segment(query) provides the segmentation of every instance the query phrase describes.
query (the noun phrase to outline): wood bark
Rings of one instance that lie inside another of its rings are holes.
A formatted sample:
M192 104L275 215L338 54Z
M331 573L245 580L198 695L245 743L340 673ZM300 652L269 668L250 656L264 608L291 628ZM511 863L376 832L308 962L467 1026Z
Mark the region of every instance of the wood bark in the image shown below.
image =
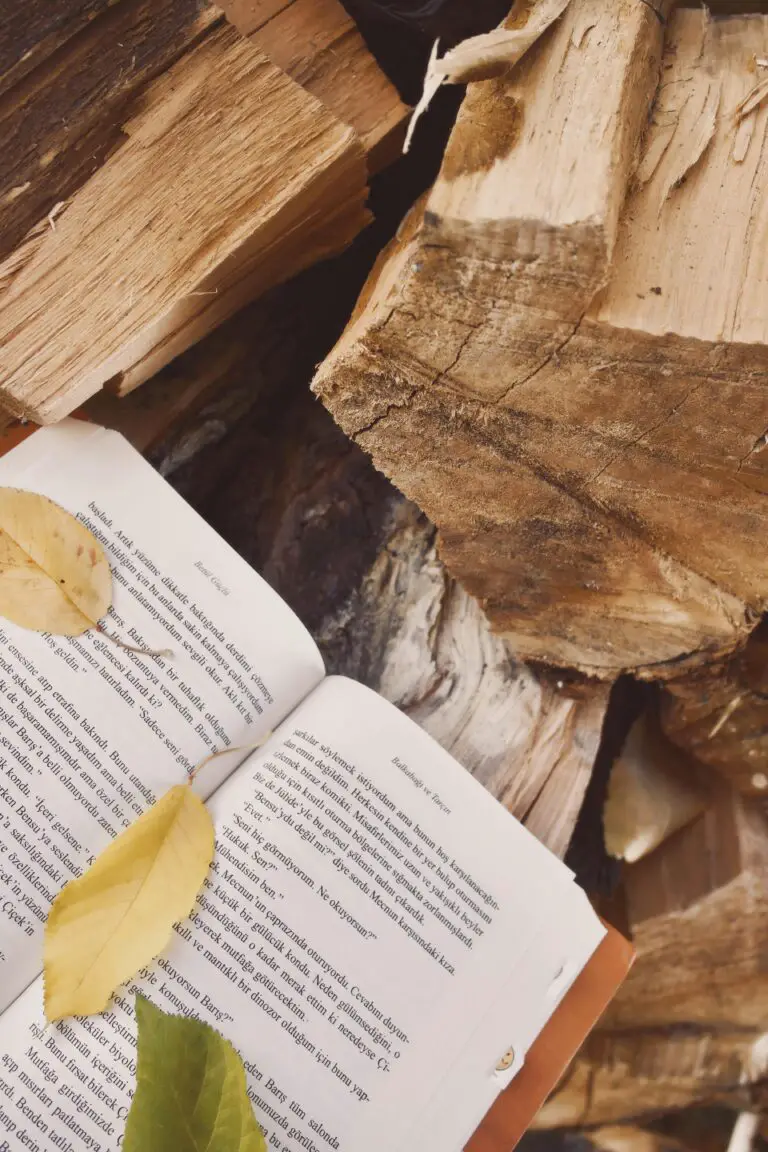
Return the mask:
M29 0L24 4L6 4L0 26L0 92L19 80L81 29L86 23L108 7L110 0Z
M764 146L768 109L763 105L736 125L731 112L756 84L754 58L768 53L768 22L758 17L709 21L704 10L680 10L670 21L660 89L631 195L622 209L640 133L656 86L663 22L646 6L573 1L563 18L509 76L471 86L425 211L417 211L372 279L350 328L318 375L315 387L342 425L438 524L445 560L521 655L610 677L627 670L665 678L742 644L768 602L768 581L762 551L768 411L764 247L768 175Z
M140 109L121 126L126 140L84 185L51 225L46 221L0 268L7 285L0 311L0 341L3 345L0 399L11 412L49 423L71 410L117 376L122 390L130 390L264 289L347 244L365 223L366 172L363 152L354 134L227 25L213 29L205 39L144 90Z

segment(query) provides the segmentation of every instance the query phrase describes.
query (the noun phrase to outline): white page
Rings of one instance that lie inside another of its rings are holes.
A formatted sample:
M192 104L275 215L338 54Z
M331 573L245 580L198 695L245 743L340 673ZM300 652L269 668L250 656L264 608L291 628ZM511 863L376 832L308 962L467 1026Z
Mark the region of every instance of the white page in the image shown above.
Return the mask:
M431 1100L426 1101L405 1146L415 1148L464 1146L497 1097L511 1082L524 1063L528 1050L606 934L606 930L592 910L584 893L574 886L573 899L561 903L541 928L520 961L509 974L506 985L496 991L490 1012L478 1022L473 1036L464 1044L456 1061L446 1072ZM510 1049L514 1051L514 1064L502 1071L497 1070L498 1059Z
M287 606L119 435L75 420L39 431L0 460L0 484L42 492L73 513L85 516L103 538L114 574L114 609L105 626L125 641L173 651L170 658L154 659L125 652L93 631L75 639L42 636L0 619L0 882L5 898L0 904L0 1010L40 971L40 936L49 904L60 888L160 793L184 779L187 770L214 749L254 742L270 732L323 677L323 665L313 640ZM242 758L232 755L206 766L196 787L208 795Z
M548 964L553 952L584 958L564 937L532 955L546 922L593 917L567 871L430 738L380 698L350 681L332 677L320 685L265 746L224 783L209 803L217 826L217 856L192 926L182 925L166 954L138 986L161 1006L205 1018L231 1039L245 1059L252 1094L272 1151L411 1152L409 1134L469 1045L474 1059L462 1084L466 1115L479 1117L488 1095L488 1070L498 1057L495 1032L485 1059L476 1065L478 1021L488 1021L501 992L509 999L509 1019L541 992L540 958ZM113 1148L133 1085L132 990L119 995L112 1010L102 1017L42 1029L41 988L36 984L4 1014L0 1032L8 1059L0 1088L0 1147L28 1122L18 1103L32 1081L48 1076L47 1100L36 1099L34 1136L43 1152L56 1148L51 1134L71 1136L79 1124L77 1148ZM429 1143L430 1152L456 1152L465 1133L454 1130ZM437 896L447 883L452 881L455 912ZM109 1105L90 1088L91 1079L113 1098ZM74 1118L66 1101L78 1096L81 1110ZM372 891L395 913L395 920L371 896Z

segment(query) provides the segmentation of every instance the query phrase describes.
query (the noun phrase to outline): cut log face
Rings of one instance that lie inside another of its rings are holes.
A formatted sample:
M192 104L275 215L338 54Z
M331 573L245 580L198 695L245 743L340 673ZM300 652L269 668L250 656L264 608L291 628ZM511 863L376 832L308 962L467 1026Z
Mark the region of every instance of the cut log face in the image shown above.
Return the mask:
M731 114L755 86L754 57L768 55L767 18L708 20L704 10L679 10L670 22L658 99L631 195L622 209L641 127L656 86L662 23L647 6L572 1L563 18L508 77L471 86L426 211L416 213L375 275L355 320L321 369L315 387L338 420L438 526L445 560L521 655L610 677L627 670L664 678L737 647L768 603L768 576L763 551L767 456L761 454L768 420L765 229L768 225L767 105L760 106L737 123Z
M697 776L695 764L659 731L656 717L646 713L637 720L630 731L621 753L612 766L604 815L605 846L610 855L631 863L644 857L680 828L690 822L706 808L711 797Z
M49 423L70 411L116 376L125 391L137 385L259 293L316 260L345 246L365 223L366 172L364 155L355 134L226 24L211 31L202 42L144 90L140 108L121 128L127 139L79 191L51 225L46 221L0 268L6 287L0 311L0 400L13 413Z

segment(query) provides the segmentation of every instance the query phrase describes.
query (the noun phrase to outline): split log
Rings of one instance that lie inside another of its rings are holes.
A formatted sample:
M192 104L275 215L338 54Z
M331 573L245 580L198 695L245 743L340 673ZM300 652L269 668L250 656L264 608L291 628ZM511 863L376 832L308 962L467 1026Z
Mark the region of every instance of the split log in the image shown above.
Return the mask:
M768 819L736 793L725 789L708 810L644 859L624 870L629 927L637 950L637 962L606 1016L606 1026L625 1029L633 1027L660 1028L675 1025L753 1029L768 1025L768 956L764 945L768 935Z
M268 56L270 60L320 100L341 121L354 129L367 156L369 172L374 173L393 161L399 153L404 135L408 110L370 52L355 24L339 0L230 0L223 0L222 6L231 22Z
M709 21L704 10L680 10L671 20L661 86L633 192L621 212L639 133L656 84L662 23L649 6L573 0L565 15L508 77L471 85L434 191L377 270L350 327L318 375L315 387L343 427L439 526L445 560L521 655L609 677L626 670L662 678L731 650L744 640L768 602L768 577L762 553L768 454L761 454L768 417L768 321L762 306L768 274L761 252L768 174L763 148L768 112L764 105L736 125L731 113L755 85L754 58L768 54L768 21L758 17Z
M734 1110L764 1108L768 1103L768 1034L745 1030L701 1029L678 1033L671 1029L646 1028L622 1033L599 1031L589 1037L564 1080L536 1118L535 1129L608 1125L648 1119L662 1112L683 1109L699 1104L719 1103Z
M266 288L347 244L365 223L366 170L364 156L356 135L228 25L213 28L201 42L142 91L141 107L121 126L125 141L74 196L50 228L47 220L0 268L7 285L0 311L0 342L3 346L0 400L13 413L49 423L75 408L108 381L119 377L121 390L132 389Z
M762 623L750 637L745 647L730 660L716 663L668 685L662 696L660 720L668 737L702 763L711 766L741 792L760 799L768 795L768 629Z
M650 853L676 831L690 822L706 808L711 797L694 763L669 741L660 730L655 716L646 711L633 725L619 756L612 766L604 812L605 849L611 856L633 863Z
M698 1104L720 1104L735 1110L759 1110L768 1106L768 968L764 943L768 935L768 896L765 879L768 862L768 820L735 792L723 789L709 809L639 862L624 869L624 890L629 931L637 951L637 962L601 1022L600 1029L589 1038L565 1081L547 1104L537 1123L542 1128L620 1123Z
M209 522L255 566L297 612L317 638L330 672L347 674L374 688L418 721L554 851L562 856L567 848L597 752L607 701L606 687L559 683L516 663L504 642L493 636L477 604L447 574L437 556L434 529L418 511L375 472L366 456L339 433L326 413L304 392L290 402L282 392L271 409L256 408L223 443L178 477L182 490Z
M13 21L3 21L0 37L10 34L8 48L20 53L16 66L0 38L0 137L3 142L3 163L0 172L0 258L9 255L36 224L79 188L121 142L121 120L132 97L222 19L220 11L201 0L125 0L109 5L103 0L83 0L76 4L35 0L30 4L14 5Z
M633 1125L622 1125L603 1127L584 1136L590 1147L597 1152L730 1152L730 1143L737 1117L733 1112L722 1108L693 1108L650 1121L641 1128ZM762 1145L755 1145L752 1152L758 1152Z

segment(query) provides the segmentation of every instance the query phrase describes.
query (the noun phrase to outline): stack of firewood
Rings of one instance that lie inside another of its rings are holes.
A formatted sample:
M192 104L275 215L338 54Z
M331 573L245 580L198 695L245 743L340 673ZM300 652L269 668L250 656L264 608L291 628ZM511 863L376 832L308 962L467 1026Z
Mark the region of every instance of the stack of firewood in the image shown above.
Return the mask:
M330 667L369 683L424 725L542 840L572 863L607 917L633 937L639 958L623 989L537 1121L540 1129L579 1133L596 1152L748 1152L768 1133L768 763L768 562L763 534L768 498L768 5L735 0L706 9L664 0L519 0L496 42L481 42L462 78L471 79L433 182L435 110L422 117L408 161L397 161L408 111L385 71L399 37L419 62L446 18L449 40L491 28L500 4L449 5L327 0L228 0L225 14L200 0L32 0L0 31L0 116L5 144L0 186L0 399L7 415L49 422L76 409L126 432L293 605L317 637ZM536 25L519 60L514 37Z

